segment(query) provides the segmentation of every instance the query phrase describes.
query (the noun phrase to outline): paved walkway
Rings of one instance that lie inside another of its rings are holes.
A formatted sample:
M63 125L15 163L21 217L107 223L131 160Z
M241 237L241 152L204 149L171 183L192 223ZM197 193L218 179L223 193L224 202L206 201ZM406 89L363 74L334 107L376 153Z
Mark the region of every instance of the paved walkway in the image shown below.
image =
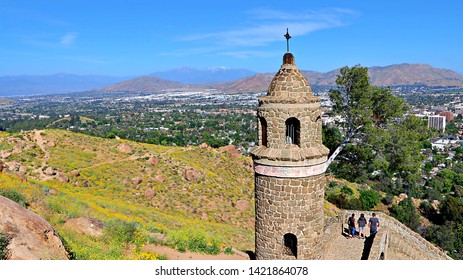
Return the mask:
M375 256L380 252L376 252L379 248L380 237L379 235L374 238L368 238L364 239L356 238L348 238L340 233L341 224L334 224L330 226L330 230L337 230L340 234L335 234L333 239L329 241L330 245L327 250L324 254L323 259L326 260L352 260L371 259L375 259Z
M349 239L344 236L340 234L333 240L328 251L325 253L324 260L359 260L361 259L364 246L365 239L351 238Z

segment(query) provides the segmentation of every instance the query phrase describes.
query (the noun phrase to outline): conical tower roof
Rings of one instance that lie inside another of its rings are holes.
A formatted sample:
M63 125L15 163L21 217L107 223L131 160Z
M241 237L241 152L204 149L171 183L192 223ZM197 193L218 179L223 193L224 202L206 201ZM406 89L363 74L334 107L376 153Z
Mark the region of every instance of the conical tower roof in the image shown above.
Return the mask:
M267 95L259 99L261 104L270 103L307 103L318 102L320 98L314 97L310 86L306 78L300 71L296 65L294 57L291 53L288 52L283 55L283 63L281 67L274 77L268 88Z

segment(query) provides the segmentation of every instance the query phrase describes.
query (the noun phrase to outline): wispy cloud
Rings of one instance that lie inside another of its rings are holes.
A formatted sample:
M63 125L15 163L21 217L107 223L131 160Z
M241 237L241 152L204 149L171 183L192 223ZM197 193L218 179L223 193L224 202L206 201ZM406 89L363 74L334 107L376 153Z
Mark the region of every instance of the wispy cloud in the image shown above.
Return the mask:
M292 36L304 36L312 32L320 30L334 28L344 26L349 24L349 19L357 15L357 12L347 9L330 8L316 11L287 12L283 11L266 9L256 9L247 12L248 17L242 22L236 22L240 28L225 30L218 32L214 32L198 34L189 34L178 38L182 41L201 45L203 41L209 48L213 47L216 53L233 56L239 58L244 58L257 55L269 55L263 53L250 50L244 50L244 48L252 49L256 47L267 46L274 42L282 40L287 27ZM177 53L189 53L189 51L184 50Z
M58 48L67 48L72 47L75 43L78 37L78 33L74 32L67 32L69 33L59 35L55 33L49 33L29 35L14 35L24 43L30 46L42 48L51 48L49 49Z
M70 32L61 37L59 41L60 45L64 47L69 47L74 44L74 43L78 36L78 34L74 32Z

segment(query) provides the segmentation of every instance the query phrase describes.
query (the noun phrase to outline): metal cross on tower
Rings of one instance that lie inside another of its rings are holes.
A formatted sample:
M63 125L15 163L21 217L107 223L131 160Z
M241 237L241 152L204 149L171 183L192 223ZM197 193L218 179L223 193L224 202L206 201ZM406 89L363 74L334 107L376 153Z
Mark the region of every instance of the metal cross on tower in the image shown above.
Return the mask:
M283 36L286 38L287 42L287 52L289 52L289 40L291 37L288 31L288 27L287 29L287 33Z

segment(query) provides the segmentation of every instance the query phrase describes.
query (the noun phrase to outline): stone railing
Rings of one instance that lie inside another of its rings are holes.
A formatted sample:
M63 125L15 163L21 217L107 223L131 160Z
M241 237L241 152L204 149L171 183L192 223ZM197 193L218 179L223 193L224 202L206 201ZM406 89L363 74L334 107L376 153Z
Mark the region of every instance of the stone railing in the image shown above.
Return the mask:
M376 212L380 222L380 227L377 234L381 236L380 242L374 242L369 259L390 259L399 258L417 260L447 260L451 259L443 250L426 240L417 233L413 231L394 218L387 215L381 212ZM356 221L362 212L368 220L372 215L373 211L343 210L339 212L338 216L330 219L325 222L325 229L329 224L336 223L345 224L346 224L349 216L354 212L356 219Z
M389 244L389 237L388 230L386 230L382 235L380 242L380 248L378 258L379 260L383 260L387 259L387 252Z

